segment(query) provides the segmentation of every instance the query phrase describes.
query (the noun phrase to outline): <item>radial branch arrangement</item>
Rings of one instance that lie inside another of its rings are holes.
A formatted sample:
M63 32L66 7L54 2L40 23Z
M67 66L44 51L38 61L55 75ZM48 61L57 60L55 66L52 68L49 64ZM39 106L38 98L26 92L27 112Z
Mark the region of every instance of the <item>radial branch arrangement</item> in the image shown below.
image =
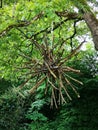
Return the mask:
M73 91L75 95L79 98L80 96L76 89L76 88L73 83L74 82L75 82L82 85L82 84L83 83L69 75L71 74L69 73L74 73L79 74L80 72L80 71L66 65L66 61L67 63L72 57L78 53L78 51L82 45L85 41L83 42L69 54L68 55L64 57L64 51L63 44L61 45L57 43L58 44L52 44L52 45L48 43L47 37L43 38L45 39L44 43L40 44L35 40L33 40L33 43L36 49L37 48L39 51L40 55L40 59L36 59L32 58L27 62L26 62L22 68L22 69L26 69L26 67L29 71L29 73L27 74L29 78L27 79L26 80L20 87L21 88L28 82L32 79L32 80L36 78L35 84L28 92L30 93L28 94L34 94L41 85L41 84L45 84L44 94L46 95L49 94L50 96L50 103L51 107L54 107L58 108L58 106L64 103L66 103L70 100L72 100L72 98L70 94L70 91ZM67 97L67 101L66 99Z
M84 19L80 17L79 17L77 13L55 12L56 16L55 17L59 19L56 21L52 21L46 24L41 21L47 21L47 19L46 15L44 12L40 12L39 14L33 17L31 21L27 20L28 21L22 21L21 23L17 23L10 25L0 33L0 37L5 37L8 33L13 36L13 30L18 34L20 43L15 42L15 52L17 49L17 53L16 60L20 62L15 66L17 71L18 69L21 73L19 78L22 77L22 82L23 82L19 87L20 89L27 84L32 80L33 82L32 89L31 87L28 91L29 94L37 94L36 92L41 85L44 84L45 88L44 89L44 93L47 97L48 94L50 98L50 103L51 107L55 107L58 108L58 106L71 100L72 100L73 96L72 98L73 92L78 98L80 97L75 85L77 84L75 83L82 85L82 82L78 80L73 77L73 73L79 74L81 70L77 70L72 67L68 65L69 60L78 53L85 40L83 40L80 44L80 41L76 38L81 35L77 33L79 33L79 28L77 27L77 23ZM60 18L63 17L64 15L64 18ZM24 78L24 83L23 81Z

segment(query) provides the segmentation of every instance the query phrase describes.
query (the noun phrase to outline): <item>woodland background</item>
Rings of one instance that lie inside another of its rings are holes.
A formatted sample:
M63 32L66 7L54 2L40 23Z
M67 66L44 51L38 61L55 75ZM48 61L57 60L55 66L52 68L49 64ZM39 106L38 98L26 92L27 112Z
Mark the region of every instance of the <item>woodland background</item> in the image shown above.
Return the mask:
M0 77L0 130L98 130L98 62L98 19L97 21L98 13L97 8L98 4L97 0L39 0L33 1L35 0L8 0L4 0L0 9Z

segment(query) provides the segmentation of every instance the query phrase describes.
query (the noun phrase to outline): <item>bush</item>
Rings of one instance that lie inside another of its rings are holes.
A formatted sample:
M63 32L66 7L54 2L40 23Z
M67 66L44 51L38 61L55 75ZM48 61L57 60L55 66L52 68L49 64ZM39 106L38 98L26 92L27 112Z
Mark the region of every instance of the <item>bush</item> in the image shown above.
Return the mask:
M0 81L0 94L2 94L9 88L11 88L11 82L1 78Z
M32 97L28 97L26 98L22 97L22 94L21 96L16 92L16 88L12 89L11 89L4 94L3 93L0 97L0 130L20 130L22 126L22 130L23 130L26 121L25 120L25 115L26 111L30 105L33 100L32 101Z

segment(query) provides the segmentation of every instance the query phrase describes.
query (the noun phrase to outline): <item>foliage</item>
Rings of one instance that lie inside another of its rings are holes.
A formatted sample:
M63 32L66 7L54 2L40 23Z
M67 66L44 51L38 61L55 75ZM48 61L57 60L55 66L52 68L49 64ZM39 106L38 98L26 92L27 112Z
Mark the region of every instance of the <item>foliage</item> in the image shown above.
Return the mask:
M39 129L37 130L41 129L42 125L43 127L43 123L47 121L47 117L44 116L40 111L40 110L45 103L45 101L43 100L38 100L34 102L31 104L31 107L26 115L26 118L30 119L32 121L30 125L29 123L29 127L31 130L36 129L36 130Z
M98 75L98 55L96 51L95 53L91 54L87 53L89 54L86 54L84 59L83 59L81 64L83 65L84 63L84 65L87 69L87 71L88 69L93 77L97 77Z
M97 130L98 128L97 124L98 122L97 120L98 116L98 105L96 105L97 103L96 94L97 96L98 89L95 89L95 91L92 87L92 89L87 88L85 89L83 91L83 88L80 92L81 98L77 100L75 100L69 104L63 106L61 110L58 114L58 116L57 116L55 121L49 123L50 128L48 129L58 130L62 129L63 130L74 130L79 129L77 130L85 129L83 130L87 129L90 130L94 129ZM55 128L53 127L56 126Z
M76 54L82 45L85 41L84 39L79 46L79 42L76 37L74 37L76 34L76 27L77 29L77 36L80 36L80 30L78 31L79 27L76 26L77 23L82 20L80 16L75 19L69 15L66 17L61 19L56 10L58 10L59 4L63 3L60 8L64 8L69 6L71 12L75 10L71 8L71 2L68 2L68 4L64 4L68 1L59 2L61 1L52 1L48 2L46 1L42 1L40 2L39 0L35 2L30 2L26 1L26 3L20 2L21 3L16 2L13 6L13 10L10 14L10 6L5 6L4 13L2 10L2 14L3 13L5 17L1 16L3 20L6 16L5 16L8 11L9 15L8 17L9 17L7 22L6 22L2 25L1 30L2 30L0 34L1 38L1 43L3 40L3 44L1 44L1 50L5 50L2 53L0 58L2 59L1 68L1 76L8 79L9 77L13 82L13 80L17 80L21 79L23 81L24 79L24 82L22 86L29 82L31 80L35 81L35 84L32 89L28 90L30 94L34 93L39 86L44 82L46 87L45 91L46 95L48 91L50 92L51 100L51 104L52 108L55 104L56 109L60 104L67 102L64 98L64 93L65 93L68 99L72 100L71 96L70 96L68 88L70 87L75 94L79 97L79 95L76 89L72 83L71 84L71 80L76 82L82 84L81 82L71 77L68 73L73 72L78 73L79 71L80 70L76 70L71 67L66 66L66 62ZM50 7L48 11L47 9L48 5ZM67 31L69 28L70 27L69 33L68 31ZM5 35L7 36L5 37L1 37ZM71 44L74 42L75 40L75 44ZM3 27L7 26L5 29ZM65 28L62 27L65 25ZM4 59L3 55L5 55ZM28 8L32 8L31 12L31 9ZM85 26L84 24L83 29ZM86 32L83 33L87 33L87 30ZM44 11L42 9L43 7ZM66 36L65 34L66 31ZM5 44L8 43L7 45ZM69 52L72 51L71 53ZM7 70L6 72L4 71Z
M90 45L91 39L91 34L97 50L98 41L96 43L98 36L98 22L96 18L96 12L94 15L92 9L88 3L91 1L83 0L50 0L25 0L25 2L20 0L16 1L12 0L6 0L3 4L2 8L0 8L0 23L3 23L0 27L0 78L11 82L16 87L14 93L11 89L7 92L0 96L0 129L12 129L10 130L26 129L24 121L29 127L28 129L48 130L55 129L53 130L73 129L78 122L76 120L78 119L74 115L78 113L77 107L79 107L77 102L82 99L75 99L75 102L72 100L75 94L79 97L77 90L85 89L87 87L93 87L97 86L98 82L98 61L97 63L98 57L97 53L90 54L91 52L91 46L87 46L88 51L82 52L81 49L84 43L88 43ZM50 120L46 113L48 113L46 109L50 110L50 106L49 103L51 103L51 107L55 106L61 112L57 112L57 110L53 109L51 111L56 113L55 117L55 121L52 119ZM82 120L84 121L85 115L82 119L79 117L80 124L82 124ZM85 85L82 88L80 85L82 80ZM70 99L70 103L59 108L64 103L69 102ZM97 5L95 0L92 1L92 3ZM75 103L76 108L71 108ZM32 96L28 94L34 94ZM96 110L96 107L92 108ZM81 113L81 109L79 108L79 109Z
M19 129L23 130L27 128L27 130L32 130L36 129L41 130L59 130L86 129L93 129L97 130L97 104L96 106L97 100L97 91L98 77L93 76L90 72L88 67L86 66L91 62L91 58L88 58L87 62L83 62L87 59L85 59L85 53L79 54L77 58L77 63L76 61L76 57L67 64L69 65L73 64L74 67L78 69L79 68L81 69L82 75L81 74L76 77L76 75L72 75L74 76L83 82L85 86L79 88L78 90L80 94L80 99L73 98L75 99L69 103L64 105L57 110L55 108L55 110L48 108L50 107L48 98L49 98L47 94L47 100L45 100L44 95L44 90L45 86L46 85L42 84L35 93L39 93L31 98L26 96L26 100L21 96L17 90L18 89L13 88L12 91L7 92L1 96L0 97L0 118L0 124L1 130L6 130L9 128L13 130L17 130ZM90 54L88 54L88 57L93 57L94 53ZM95 67L97 64L95 61L93 64ZM24 95L25 97L25 95L24 91L20 93ZM90 126L88 126L89 121L91 122ZM50 114L53 118L49 118ZM95 114L94 112L95 109Z
M11 88L0 96L0 130L9 130L7 129L16 130L21 130L21 126L23 130L24 126L25 128L25 115L26 111L30 105L33 100L32 101L32 97L29 97L25 99L25 98L20 95L22 94L19 94L16 88Z
M48 117L48 120L44 122L40 120L40 124L36 122L37 123L36 126L40 125L39 126L39 130L46 130L44 129L51 130L72 130L79 129L79 130L83 129L87 129L91 130L93 129L97 130L97 125L98 121L97 120L97 116L96 114L98 113L97 106L97 100L96 98L98 90L97 83L98 85L98 77L96 76L93 77L92 72L91 74L87 66L88 64L91 60L92 59L88 58L87 62L85 62L85 65L83 61L85 60L85 59L85 54L83 54L81 58L79 56L79 61L78 59L76 63L76 58L68 64L73 64L74 62L74 68L76 65L77 69L78 67L82 70L80 71L84 74L78 76L77 78L82 81L85 85L82 87L78 89L79 93L80 93L80 97L79 99L75 99L69 103L62 106L58 111L56 110L55 109L56 114L54 115L55 114L51 114L55 116L54 117L51 121ZM37 99L33 105L33 109L35 106L35 110L36 112L36 108L44 103L43 100L41 101ZM34 129L35 123L33 122L31 122L30 126L32 126L31 129L32 130ZM88 54L89 57L91 57L94 55L95 57L95 54L93 52L92 54ZM45 105L43 108L43 114L45 114ZM92 64L95 66L98 64L95 62ZM50 114L49 110L48 112L48 116ZM94 113L93 109L94 110L95 108L95 113ZM89 122L91 122L90 126L89 123ZM53 109L50 110L53 111ZM48 107L47 109L49 109ZM42 112L41 110L40 112ZM33 117L34 119L34 116Z
M0 51L2 52L0 55L0 60L3 62L0 62L0 76L11 80L16 80L20 79L25 80L25 78L24 74L29 71L25 68L24 70L20 67L24 67L24 62L29 62L27 61L31 59L30 58L34 60L38 59L39 61L42 60L42 56L41 56L39 51L34 44L34 38L38 43L39 44L45 44L45 35L47 35L48 43L51 47L53 41L53 44L57 44L59 46L63 43L62 47L59 53L61 54L63 48L64 50L64 56L70 52L71 46L73 50L80 42L77 38L78 37L82 37L83 40L84 38L83 34L84 35L88 34L88 30L84 22L82 22L82 26L79 25L81 25L80 21L78 27L78 21L73 19L69 20L65 20L67 19L62 17L62 19L54 12L57 11L63 11L67 9L73 12L74 10L73 6L70 1L66 0L65 2L64 0L61 2L60 0L56 1L55 0L51 1L41 1L37 0L36 2L30 1L25 1L25 3L21 1L15 1L7 2L6 7L4 4L3 7L0 11L2 15L1 14L1 19L0 19L2 24L0 33L1 31L0 37L1 35L0 42ZM44 14L42 13L42 16L38 17L36 16L41 12L43 12L44 9ZM6 37L2 37L2 33L5 34L7 33ZM58 47L56 48L54 53L58 54L57 53ZM38 18L34 21L35 20L32 21L33 18ZM75 34L76 29L77 30L77 34ZM30 37L32 37L32 40L30 40ZM72 43L73 41L73 46L71 45ZM72 36L76 35L76 37ZM8 5L11 4L11 6Z
M5 79L0 79L0 94L3 94L6 90L7 89L12 87L11 82L9 81L3 80Z

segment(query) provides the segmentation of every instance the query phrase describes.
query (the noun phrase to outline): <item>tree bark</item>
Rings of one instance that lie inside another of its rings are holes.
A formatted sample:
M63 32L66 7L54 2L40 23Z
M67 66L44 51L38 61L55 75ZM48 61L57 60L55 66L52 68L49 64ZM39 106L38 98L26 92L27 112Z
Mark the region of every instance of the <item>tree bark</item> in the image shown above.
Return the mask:
M91 9L86 0L81 0L75 1L77 0L71 0L71 1L74 5L75 6L76 6L83 15L83 17L85 21L91 32L93 40L95 47L95 48L98 52L98 21L96 17L91 10Z
M83 15L85 21L91 32L93 40L95 47L95 48L98 52L98 21L92 12L84 12Z

